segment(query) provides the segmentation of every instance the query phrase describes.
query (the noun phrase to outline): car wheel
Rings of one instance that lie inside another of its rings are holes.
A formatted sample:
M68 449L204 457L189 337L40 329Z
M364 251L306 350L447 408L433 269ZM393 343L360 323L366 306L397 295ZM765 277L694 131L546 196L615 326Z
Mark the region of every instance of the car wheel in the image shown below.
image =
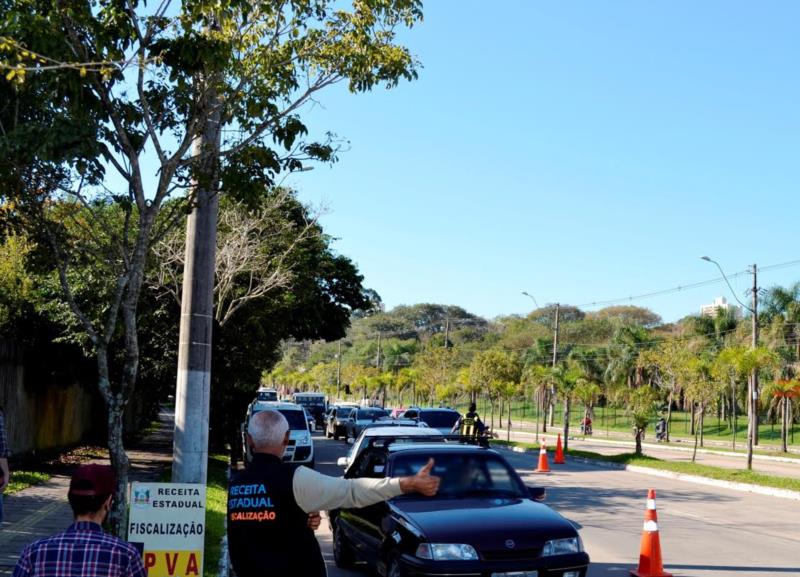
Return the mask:
M386 577L406 577L407 574L401 565L399 561L399 556L395 553L391 553L388 559L387 566Z
M355 564L355 556L353 551L345 536L343 534L337 522L334 527L333 536L333 555L336 566L343 569L347 569L352 568Z
M334 431L333 436L332 434L333 439L338 441L340 436L339 434L339 430L338 429L334 429Z
M330 439L333 435L328 431L326 429L326 437Z

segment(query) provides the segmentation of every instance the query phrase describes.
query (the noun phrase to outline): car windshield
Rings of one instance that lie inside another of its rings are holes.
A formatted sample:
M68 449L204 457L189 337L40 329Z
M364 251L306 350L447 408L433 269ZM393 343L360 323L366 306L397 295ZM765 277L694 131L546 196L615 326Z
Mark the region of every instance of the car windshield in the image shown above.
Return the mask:
M257 401L277 401L277 391L259 391L257 394Z
M382 409L359 409L357 413L356 420L376 420L380 418L384 418L388 416L388 412Z
M315 397L307 396L295 397L295 402L302 405L307 406L324 406L324 396L313 396Z
M433 410L429 411L420 411L419 419L431 427L436 428L449 428L453 426L460 416L456 411L444 411Z
M435 463L431 474L442 478L438 496L445 497L459 497L488 494L496 496L522 496L526 494L525 489L508 465L496 455L469 453L411 454L405 455L401 453L395 456L391 476L398 477L413 475L427 463L429 457L433 457Z
M292 409L277 409L286 419L291 430L307 430L308 426L305 414L302 410Z

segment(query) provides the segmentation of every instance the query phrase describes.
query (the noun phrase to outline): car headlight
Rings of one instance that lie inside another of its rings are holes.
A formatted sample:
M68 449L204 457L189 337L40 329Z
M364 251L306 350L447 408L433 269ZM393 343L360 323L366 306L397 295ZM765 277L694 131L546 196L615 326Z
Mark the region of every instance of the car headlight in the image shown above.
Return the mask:
M573 537L571 538L559 539L547 541L544 546L542 553L542 556L551 556L575 553L583 551L583 547L580 537Z
M416 552L416 556L423 559L436 560L478 560L478 556L476 550L471 545L465 544L424 543L419 545Z

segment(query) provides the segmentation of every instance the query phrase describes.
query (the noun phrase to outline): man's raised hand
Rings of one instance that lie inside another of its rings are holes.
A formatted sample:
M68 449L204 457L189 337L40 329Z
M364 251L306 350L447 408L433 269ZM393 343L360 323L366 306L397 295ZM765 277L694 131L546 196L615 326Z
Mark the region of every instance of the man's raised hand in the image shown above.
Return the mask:
M413 476L404 477L400 478L400 487L403 493L417 492L426 496L433 496L437 493L441 481L440 477L436 476L430 474L434 464L434 458L429 458L428 462Z

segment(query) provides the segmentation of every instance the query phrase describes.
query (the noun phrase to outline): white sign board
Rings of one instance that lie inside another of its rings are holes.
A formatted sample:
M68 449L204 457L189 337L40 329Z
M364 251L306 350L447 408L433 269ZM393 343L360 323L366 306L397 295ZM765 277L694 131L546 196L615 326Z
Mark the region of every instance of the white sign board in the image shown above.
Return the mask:
M141 544L143 549L143 560L148 577L201 577L202 571L205 525L206 488L203 484L148 483L133 482L131 489L128 541L134 544Z

